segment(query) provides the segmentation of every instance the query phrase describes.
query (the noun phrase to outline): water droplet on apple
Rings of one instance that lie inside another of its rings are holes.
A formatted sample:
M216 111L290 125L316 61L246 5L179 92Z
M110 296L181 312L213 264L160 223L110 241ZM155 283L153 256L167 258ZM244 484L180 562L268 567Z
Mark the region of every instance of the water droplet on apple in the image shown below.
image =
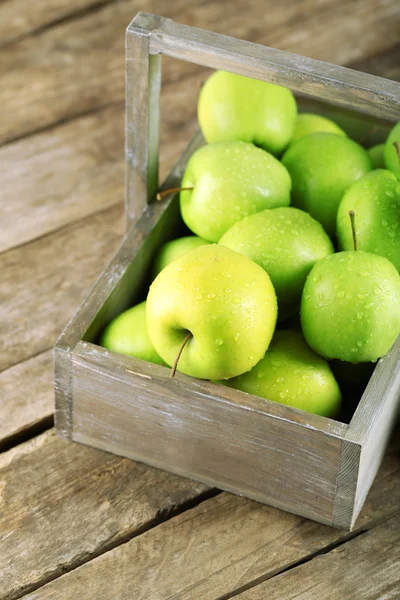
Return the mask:
M221 338L217 338L215 339L215 343L217 346L221 346L223 344L223 340Z
M362 341L358 341L357 344L360 348L361 347L363 346L363 342Z
M211 292L209 293L207 293L207 297L208 299L212 299L215 298L216 294Z
M286 398L286 393L284 392L280 392L279 395L280 398L282 399Z
M239 297L235 297L233 300L233 303L236 304L241 304L241 299Z

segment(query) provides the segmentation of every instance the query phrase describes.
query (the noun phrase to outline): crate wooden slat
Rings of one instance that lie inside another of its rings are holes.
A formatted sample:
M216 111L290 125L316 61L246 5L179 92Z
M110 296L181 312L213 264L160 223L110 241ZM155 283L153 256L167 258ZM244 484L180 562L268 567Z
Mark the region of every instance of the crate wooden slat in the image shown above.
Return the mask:
M149 267L158 248L167 240L178 236L182 228L177 196L170 196L160 203L151 201L157 187L159 95L162 53L216 68L223 68L289 86L297 92L300 110L313 110L334 118L349 133L356 137L367 133L374 123L374 144L384 139L392 122L400 112L400 85L390 81L177 24L166 19L139 13L127 30L126 158L127 162L126 210L128 230L119 250L61 337L55 349L56 424L61 436L145 462L334 526L352 529L378 468L397 414L400 386L400 339L378 364L349 424L306 413L227 388L178 374L175 380L169 379L168 369L107 351L95 344L99 332L114 316L146 296ZM163 186L168 188L179 184L188 158L203 141L200 133L193 139Z

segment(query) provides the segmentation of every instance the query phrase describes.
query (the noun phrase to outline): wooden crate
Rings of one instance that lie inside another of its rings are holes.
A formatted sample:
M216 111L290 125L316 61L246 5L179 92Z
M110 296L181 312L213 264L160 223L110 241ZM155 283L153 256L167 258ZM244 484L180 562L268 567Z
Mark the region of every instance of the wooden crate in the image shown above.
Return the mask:
M400 392L400 337L386 357L379 361L349 424L314 415L234 390L179 374L172 380L166 368L107 351L95 343L99 332L116 315L146 296L149 267L158 248L167 240L178 236L182 227L177 196L172 196L161 202L150 202L158 185L159 99L162 54L284 85L296 92L300 110L312 110L331 117L357 139L374 127L371 142L382 141L400 114L400 84L250 43L176 24L167 19L139 13L127 29L126 62L127 91L126 106L126 149L127 171L126 202L127 232L116 255L60 338L55 348L56 427L61 436L159 467L330 525L352 529L381 461L396 414ZM179 184L188 158L203 141L199 133L191 142L163 186L167 189Z

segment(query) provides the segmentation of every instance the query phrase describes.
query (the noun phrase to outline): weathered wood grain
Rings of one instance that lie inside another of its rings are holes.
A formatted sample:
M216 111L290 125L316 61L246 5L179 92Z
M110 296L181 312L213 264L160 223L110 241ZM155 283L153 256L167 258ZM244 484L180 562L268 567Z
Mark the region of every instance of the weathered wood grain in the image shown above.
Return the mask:
M183 376L171 381L167 369L111 353L102 353L95 345L80 343L73 354L72 379L72 394L73 418L72 439L163 468L204 482L326 523L331 524L341 443L340 432L346 431L346 426L311 415L306 415L275 403L267 403L259 398Z
M65 600L78 597L84 600L100 597L104 600L125 599L127 592L137 600L170 600L212 600L229 597L233 593L279 573L321 550L347 540L346 536L341 532L250 501L224 493L136 538L27 596L24 600ZM398 459L398 443L396 443L385 461L363 510L359 525L362 531L374 526L376 522L394 514L399 515L400 489L400 467ZM298 578L299 586L287 587L288 595L277 592L275 598L293 598L302 581ZM327 569L318 575L315 568L314 573L317 579L329 581L333 574ZM352 558L349 552L346 563L350 580ZM328 585L320 597L331 599ZM341 596L346 599L365 597L355 594ZM267 593L254 597L264 600L271 597ZM340 579L339 571L335 571L335 578ZM286 574L276 580L284 580ZM303 600L311 600L306 594Z
M47 351L20 363L0 373L0 448L6 440L18 435L50 418L54 411L54 388L52 362L52 351Z
M3 253L0 257L1 284L0 293L0 371L30 357L51 347L88 292L91 286L99 276L116 248L122 236L123 222L121 205L89 217L60 231L54 232L31 243Z
M149 47L152 54L162 54L214 69L223 69L264 81L269 81L291 88L294 92L299 93L371 115L396 122L400 111L399 86L396 82L371 77L370 75L295 54L251 42L180 24L173 20L146 13L139 13L128 28L128 35L140 40L147 31L150 37Z
M306 564L298 567L237 596L238 600L282 600L340 600L354 598L365 600L397 600L400 596L400 516L398 514L369 532L365 533L328 553L317 557Z
M17 138L55 123L123 99L124 93L124 30L138 10L144 9L173 18L182 23L193 24L207 29L340 64L351 62L387 49L398 41L397 0L366 0L356 3L351 0L343 0L334 3L311 0L302 3L286 0L267 12L258 2L252 2L252 20L243 19L242 13L235 2L222 5L183 0L171 3L166 7L162 0L154 0L150 5L144 1L125 0L105 7L94 14L43 32L38 43L36 39L25 39L13 46L13 52L9 53L7 48L0 52L0 75L1 79L0 102L2 109L0 125L0 142ZM193 73L193 66L169 62L165 67L165 79L181 79L184 73ZM346 31L338 37L337 29Z
M121 104L73 121L50 132L44 132L7 146L0 148L0 174L1 190L0 221L2 225L0 233L0 252L12 246L17 246L94 212L98 212L123 200L124 169L123 164L123 110Z
M123 104L121 100L117 105L100 110L90 115L75 119L71 122L0 148L0 179L2 186L0 209L0 221L5 225L0 232L0 251L25 242L121 201L123 196L124 169L123 164ZM162 112L161 133L161 180L165 175L196 128L196 102L201 83L207 72L190 65L183 72L167 62L169 81L162 91L161 108ZM400 80L400 69L395 48L374 58L359 62L352 66L386 77Z
M77 17L83 12L103 5L115 0L50 0L35 2L28 2L25 0L2 0L0 7L0 47L24 36L29 35L45 27L48 27L66 18Z
M0 599L10 600L52 578L124 541L150 525L155 520L205 491L205 486L81 445L68 443L57 438L53 432L49 432L0 456Z

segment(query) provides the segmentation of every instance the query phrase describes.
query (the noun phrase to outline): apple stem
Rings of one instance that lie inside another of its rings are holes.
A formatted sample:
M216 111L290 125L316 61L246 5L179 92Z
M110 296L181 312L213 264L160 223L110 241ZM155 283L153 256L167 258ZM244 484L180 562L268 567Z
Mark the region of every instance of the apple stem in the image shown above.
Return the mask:
M374 126L368 131L367 131L365 135L360 139L358 143L361 145L374 133L376 132L377 128L378 127Z
M356 236L355 219L355 214L353 210L350 210L349 212L350 222L351 220L352 235L353 239L354 251L357 251L357 240Z
M393 147L394 146L398 156L399 160L400 163L400 145L398 141L396 141L393 143Z
M191 191L195 188L191 187L174 187L176 188L171 188L157 193L156 198L158 200L162 200L165 196L182 191Z
M180 359L181 355L186 344L192 336L192 332L189 332L186 336L181 345L179 349L178 353L172 366L171 371L169 377L172 378L174 377L177 369L178 363Z

